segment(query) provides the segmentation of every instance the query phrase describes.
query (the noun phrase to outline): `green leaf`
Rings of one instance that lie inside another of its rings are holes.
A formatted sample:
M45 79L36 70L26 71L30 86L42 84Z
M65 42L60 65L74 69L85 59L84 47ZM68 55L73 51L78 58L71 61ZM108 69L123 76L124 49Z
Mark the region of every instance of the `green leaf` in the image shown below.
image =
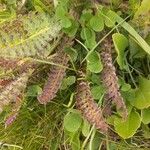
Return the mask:
M48 12L49 14L51 12L49 8L40 0L33 0L33 5L35 8L41 9ZM38 9L36 9L36 10L37 10Z
M142 124L142 127L143 137L147 139L150 139L150 129L148 125Z
M114 121L116 117L115 115L110 115L112 116L108 116L107 121L107 123L114 126Z
M67 131L71 132L75 132L79 130L78 129L80 128L82 122L82 118L81 118L80 114L76 113L68 113L64 118L64 127Z
M121 91L124 91L125 92L130 90L131 89L131 85L126 83L124 79L120 78L119 79L119 83L118 81L120 88L121 86Z
M6 34L6 32L2 30L0 32L2 38L3 36L3 40L0 40L0 47L1 51L0 55L4 58L10 57L13 58L20 58L29 57L33 56L38 55L41 57L44 57L45 53L44 52L48 50L45 48L47 46L49 45L49 42L54 43L54 41L52 42L52 40L57 37L58 37L61 29L60 23L53 17L51 15L51 18L48 14L44 13L34 14L36 13L30 13L30 17L28 17L25 15L19 18L18 18L12 22L10 21L8 24L8 29L11 22L14 27L15 27L18 21L20 21L20 23L17 27L17 32L16 32L13 30L7 29L10 30L9 34ZM28 18L32 17L32 21ZM20 33L23 36L19 36ZM43 47L44 44L45 46L45 47ZM25 32L26 30L26 34Z
M150 87L150 80L148 80L142 77L140 77L139 80L139 88L135 91L135 95L134 99L133 99L130 101L132 105L138 108L138 109L142 109L150 107L150 89L149 91Z
M120 136L125 139L127 139L133 136L136 132L139 127L140 127L141 121L140 115L134 110L132 110L128 117L126 121L123 121L122 118L120 118L116 117L114 120L114 126L116 131L119 135Z
M69 37L75 36L76 32L77 32L79 25L80 24L76 21L75 20L71 20L71 26L67 28L65 28L63 29L64 33L68 34Z
M136 12L140 5L141 1L139 0L129 0L129 9L130 9L134 12Z
M90 49L94 49L93 48L96 44L95 35L95 31L93 34L95 36L92 37L91 38L91 39L86 40L85 43L86 47Z
M102 135L98 132L95 133L95 132L96 131L92 132L91 138L88 140L90 140L88 146L87 150L102 150L102 146L101 148L103 142L102 139Z
M92 29L88 28L82 28L81 33L81 38L85 40L85 44L87 47L88 48L92 49L96 44L95 38L96 39L95 33Z
M82 23L83 25L87 23L87 21L88 23L91 18L92 18L93 14L92 16L92 10L84 10L80 18L81 25Z
M113 15L110 11L106 11L108 12L104 13L105 17L105 21L104 19L105 23L105 24L107 27L111 27L115 26L116 21Z
M76 80L75 76L70 76L68 77L63 79L61 86L62 91L63 90L67 89L70 85L74 84Z
M74 84L76 80L75 76L71 76L67 77L67 81L66 79L67 85L71 86L70 85Z
M81 33L81 37L84 41L85 40L91 39L91 38L93 35L93 31L91 29L84 27L86 28L82 28Z
M80 146L80 134L78 133L76 133L71 140L71 146L72 150L80 150L81 149Z
M104 88L101 86L94 86L91 88L91 92L93 96L93 98L99 100L104 92Z
M150 108L145 109L141 110L141 112L142 122L145 124L149 124L150 122Z
M101 81L99 75L93 73L91 77L91 80L93 83L101 86L101 82L100 84Z
M130 84L126 84L126 83L122 85L121 90L124 91L129 91L131 89L131 85Z
M60 19L64 18L64 17L66 14L67 13L63 6L59 5L58 5L56 9L55 14L58 19Z
M66 48L65 51L71 58L74 62L78 59L77 58L78 54L76 49L72 48Z
M84 120L82 128L82 134L86 137L87 137L90 131L90 126L91 126L88 122L87 120Z
M29 86L27 90L26 96L29 96L34 97L38 95L42 92L42 88L38 85L31 85L33 86Z
M87 61L87 69L94 73L98 73L102 71L103 67L103 65L102 65L100 57L98 53L97 52L93 52L88 56Z
M65 17L64 16L61 20L61 26L65 28L69 28L72 24L72 23L69 18Z
M116 33L112 35L113 40L115 48L117 52L118 56L117 57L117 61L121 69L125 69L125 64L124 59L125 55L124 51L127 47L128 46L128 42L127 38L123 35L119 33Z
M150 10L150 1L148 0L143 0L141 4L141 5L136 12L134 17L137 18L138 16L147 12Z
M134 40L133 38L129 37L129 43L130 57L131 60L135 58L144 58L146 54L145 50L144 52L143 50Z
M40 6L36 5L34 7L36 11L40 13L44 13L44 11Z
M94 31L99 32L103 30L104 28L104 24L103 17L99 15L97 15L93 16L90 20L90 26Z
M116 13L115 12L110 10L110 14L111 12L113 16L114 17L118 24L120 24L120 26L121 26L133 36L138 44L143 48L143 51L144 49L146 53L147 52L150 56L150 47L146 42L135 30L132 26L131 26L125 21Z

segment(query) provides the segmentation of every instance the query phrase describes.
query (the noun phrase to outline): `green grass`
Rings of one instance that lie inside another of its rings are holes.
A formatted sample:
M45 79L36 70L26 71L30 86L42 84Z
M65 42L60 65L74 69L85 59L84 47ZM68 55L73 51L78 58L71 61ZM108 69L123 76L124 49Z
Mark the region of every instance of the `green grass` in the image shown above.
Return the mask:
M24 104L22 109L21 110L17 119L10 127L4 128L4 124L1 123L0 132L0 141L8 144L8 149L20 149L16 147L10 146L11 144L23 147L24 150L31 150L50 149L58 149L61 145L63 138L63 129L62 122L65 111L65 110L60 99L58 104L57 101L49 103L50 104L45 107L44 105L39 105L36 99L28 99L28 103Z

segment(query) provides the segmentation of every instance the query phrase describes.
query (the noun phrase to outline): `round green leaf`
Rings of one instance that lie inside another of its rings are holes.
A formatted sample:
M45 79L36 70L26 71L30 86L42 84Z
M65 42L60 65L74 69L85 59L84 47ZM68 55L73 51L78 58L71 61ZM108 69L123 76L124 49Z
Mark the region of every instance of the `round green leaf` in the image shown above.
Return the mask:
M150 108L146 108L148 109L144 109L141 111L142 121L144 124L149 124L150 122Z
M42 91L41 87L38 85L31 85L33 86L29 86L27 90L26 96L29 96L34 97L41 93Z
M104 24L103 17L99 15L95 15L97 16L93 16L90 20L90 25L93 30L97 32L99 32L103 30L104 28Z
M88 21L89 23L89 21L93 15L92 14L92 10L87 10L89 11L83 11L83 13L81 15L80 20L81 24L86 24Z
M150 107L150 89L149 91L150 87L150 80L148 80L142 77L140 77L139 80L139 88L135 91L135 95L134 99L131 100L133 101L130 101L132 105L138 108L138 109L142 109Z
M68 113L64 118L64 127L67 131L72 132L76 132L80 127L82 122L82 118L81 118L80 114L76 113Z
M124 35L119 33L116 33L112 35L113 40L116 51L118 55L117 58L117 62L119 65L121 69L125 69L126 68L124 60L125 55L124 51L128 45L128 40Z
M71 19L66 18L68 17L63 17L61 20L61 26L65 28L69 28L72 24L70 20Z
M55 13L57 18L61 19L64 18L65 14L67 13L63 6L59 5L59 7L58 5L56 9L56 13Z
M85 43L86 47L92 49L96 44L96 39L95 41L96 38L95 33L92 29L88 28L83 28L81 32L81 38L85 40Z
M76 80L75 76L70 76L68 77L63 79L61 87L62 91L63 90L67 89L70 85L74 84Z
M81 33L81 38L84 40L92 39L91 38L93 35L92 30L88 28L82 28Z
M87 61L87 69L94 73L98 73L102 71L103 67L103 65L102 65L100 57L98 53L94 51L95 52L93 52L88 56Z
M63 29L64 33L68 34L69 37L71 37L75 35L77 31L79 26L78 22L74 20L70 20L71 22L71 26L67 28L65 28Z
M96 43L95 39L92 38L85 41L85 43L86 47L90 49L92 49L96 44Z
M138 113L134 110L132 110L127 119L128 120L123 121L122 118L120 118L116 117L114 120L114 126L116 131L122 138L127 139L131 137L135 134L137 130L140 126L141 122L141 119L139 113Z
M115 26L116 21L113 15L110 11L107 11L105 15L105 24L107 27L111 27Z

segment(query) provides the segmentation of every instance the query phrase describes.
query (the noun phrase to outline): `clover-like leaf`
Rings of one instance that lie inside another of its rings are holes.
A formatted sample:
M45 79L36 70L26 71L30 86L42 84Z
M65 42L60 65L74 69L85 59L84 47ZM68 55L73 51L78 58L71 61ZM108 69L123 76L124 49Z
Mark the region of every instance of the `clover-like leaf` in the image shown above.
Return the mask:
M76 79L75 76L70 76L68 77L63 79L61 87L62 91L63 90L67 89L70 85L74 84Z
M105 24L107 27L111 27L115 26L115 23L116 21L113 15L110 11L106 11L108 12L104 12L105 17L104 22L105 20Z
M93 16L90 20L90 26L94 31L99 32L103 30L104 28L104 24L103 17L99 15L97 15Z
M80 127L82 122L82 118L81 118L80 114L73 112L69 113L64 117L64 127L67 131L72 132L76 132Z
M69 18L65 17L64 16L62 20L61 18L61 23L62 27L67 28L69 28L72 24L72 23Z
M93 52L88 56L87 61L87 69L94 73L98 73L102 71L103 67L103 65L102 65L100 57L98 53L97 52Z
M79 23L78 22L74 20L70 20L68 23L68 27L63 29L63 33L64 32L70 37L74 36L76 33L78 29L79 25ZM70 25L71 22L71 27ZM69 24L69 22L70 22L70 23Z
M57 18L62 19L65 15L67 13L65 9L63 9L65 8L61 6L57 6L55 15L56 15Z
M150 87L150 80L145 79L147 78L140 77L139 80L139 86L137 90L135 91L135 95L133 99L129 101L131 102L131 104L139 109L142 109L150 107L150 89L149 91Z
M120 118L116 117L114 120L114 126L116 131L119 135L120 136L125 139L127 139L131 137L135 134L137 130L140 126L141 122L141 118L139 114L139 113L134 110L132 110L128 117L125 121Z
M125 64L124 59L125 55L124 51L128 45L128 41L126 37L122 34L118 33L116 33L112 35L113 40L114 44L116 50L118 55L117 58L117 62L119 65L121 69L125 69Z
M41 93L42 91L41 87L38 85L31 85L33 86L29 86L27 91L26 96L29 96L34 97Z

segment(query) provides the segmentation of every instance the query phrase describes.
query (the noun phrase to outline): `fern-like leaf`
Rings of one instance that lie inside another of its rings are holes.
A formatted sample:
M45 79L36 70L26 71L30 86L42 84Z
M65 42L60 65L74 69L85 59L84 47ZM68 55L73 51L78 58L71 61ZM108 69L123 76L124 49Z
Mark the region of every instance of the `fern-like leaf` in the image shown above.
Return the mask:
M104 103L108 104L110 100L113 100L115 103L117 107L117 109L122 111L123 113L123 117L126 118L127 116L127 110L124 102L123 97L122 97L119 89L118 78L116 74L116 70L113 64L112 59L111 53L112 47L111 43L112 43L111 37L110 39L109 37L104 40L102 49L101 53L101 57L103 65L103 69L101 73L101 78L105 87L106 87L106 96L105 98L106 102Z
M80 80L77 84L76 102L76 104L77 109L79 109L83 115L85 119L89 120L88 121L91 125L95 125L95 127L99 130L104 133L106 133L108 129L108 126L104 120L102 113L102 111L98 106L96 102L95 103L91 93L89 83L86 81Z
M43 13L39 14L31 13L31 14L19 17L15 20L8 23L1 27L0 32L0 47L1 51L0 56L4 58L18 58L29 57L37 55L39 56L43 55L45 51L47 46L54 38L58 37L61 27L59 23L55 18L50 16L50 15Z
M64 49L66 46L70 46L74 43L72 43L72 39L65 37L62 41L60 45L57 47L57 51L56 55L53 60L54 63L58 65L62 65L60 66L52 66L50 72L48 76L48 79L44 86L42 94L38 96L38 99L41 104L45 104L53 99L56 95L56 94L60 87L63 79L65 75L66 69L66 68L68 65L69 58L65 52L64 53Z

